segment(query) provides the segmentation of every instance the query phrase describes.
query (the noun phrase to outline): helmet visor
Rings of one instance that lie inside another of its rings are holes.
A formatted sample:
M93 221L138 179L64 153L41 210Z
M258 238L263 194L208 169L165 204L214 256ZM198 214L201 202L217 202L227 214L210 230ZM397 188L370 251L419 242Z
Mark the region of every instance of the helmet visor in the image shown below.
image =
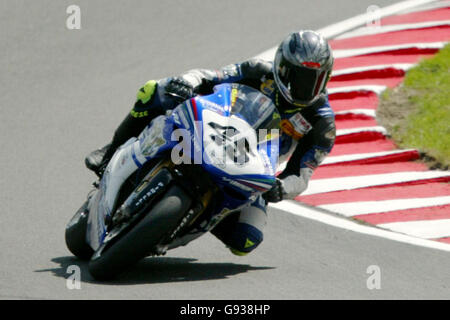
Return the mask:
M285 87L281 89L291 98L294 103L307 105L313 101L318 95L322 86L325 71L317 68L321 66L319 65L316 67L314 63L309 63L308 66L296 66L291 63L282 56L277 71L281 84Z

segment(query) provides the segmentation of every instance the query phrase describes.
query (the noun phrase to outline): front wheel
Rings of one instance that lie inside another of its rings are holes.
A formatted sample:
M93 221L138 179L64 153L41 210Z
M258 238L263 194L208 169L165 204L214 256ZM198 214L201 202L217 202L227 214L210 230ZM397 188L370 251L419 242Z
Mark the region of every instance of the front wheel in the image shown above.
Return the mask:
M129 267L148 255L151 249L155 247L167 233L175 229L177 225L189 209L191 204L191 199L182 189L175 185L169 189L164 196L139 223L110 246L99 253L96 252L89 263L89 271L94 278L98 280L108 280L121 273Z
M65 231L65 241L67 247L74 255L83 260L89 260L94 252L87 242L86 237L88 217L88 213L89 213L87 209L88 201L86 201L75 214L67 225Z

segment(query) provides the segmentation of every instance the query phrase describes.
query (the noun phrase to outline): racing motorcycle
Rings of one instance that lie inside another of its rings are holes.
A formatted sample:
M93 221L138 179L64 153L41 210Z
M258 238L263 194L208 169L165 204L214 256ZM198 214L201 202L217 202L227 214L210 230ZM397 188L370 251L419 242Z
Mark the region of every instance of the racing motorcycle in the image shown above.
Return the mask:
M76 256L89 262L89 273L98 280L110 279L121 273L144 257L164 254L169 250L186 244L211 230L223 219L249 205L265 192L271 188L275 181L275 172L278 160L280 115L271 100L259 91L247 86L235 83L216 85L210 95L198 96L185 101L169 112L152 120L139 136L131 138L116 151L100 180L94 184L95 188L89 194L85 202L66 226L65 237L67 247Z

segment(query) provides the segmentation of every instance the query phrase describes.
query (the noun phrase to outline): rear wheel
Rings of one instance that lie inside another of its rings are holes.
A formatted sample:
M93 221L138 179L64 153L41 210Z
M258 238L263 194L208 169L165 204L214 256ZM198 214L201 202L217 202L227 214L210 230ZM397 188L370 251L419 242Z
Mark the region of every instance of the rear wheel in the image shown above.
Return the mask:
M89 270L92 276L98 280L106 280L110 279L126 270L130 266L150 254L152 249L159 243L166 234L174 229L190 208L191 200L189 196L178 186L173 186L142 220L127 233L123 235L110 246L95 254L89 263Z
M88 201L86 201L75 214L70 221L66 227L65 234L65 240L67 247L74 255L83 260L89 260L94 252L92 248L89 245L86 240L87 225L88 217L88 212L87 207Z

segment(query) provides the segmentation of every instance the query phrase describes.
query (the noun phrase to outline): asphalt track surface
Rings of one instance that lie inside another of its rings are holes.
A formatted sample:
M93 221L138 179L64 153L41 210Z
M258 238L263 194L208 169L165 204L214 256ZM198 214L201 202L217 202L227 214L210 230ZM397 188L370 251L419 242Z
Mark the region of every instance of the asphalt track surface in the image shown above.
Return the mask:
M270 299L448 299L450 295L450 255L446 252L409 245L340 229L271 209L264 241L256 251L245 257L234 256L214 236L206 235L185 247L171 251L163 258L146 258L118 280L108 283L97 283L89 276L86 265L71 256L64 244L64 226L84 199L94 177L83 165L84 154L107 142L133 103L136 90L149 79L169 76L197 67L215 68L251 57L275 45L290 31L304 28L317 29L364 12L374 0L354 1L221 1L39 1L0 1L0 108L1 120L0 133L2 149L0 183L0 299ZM81 30L66 30L66 7L74 3L81 7ZM67 267L78 264L82 271L81 290L70 290L66 288ZM368 290L366 283L369 275L366 271L370 265L379 265L381 272L381 290ZM376 1L382 8L393 1Z

